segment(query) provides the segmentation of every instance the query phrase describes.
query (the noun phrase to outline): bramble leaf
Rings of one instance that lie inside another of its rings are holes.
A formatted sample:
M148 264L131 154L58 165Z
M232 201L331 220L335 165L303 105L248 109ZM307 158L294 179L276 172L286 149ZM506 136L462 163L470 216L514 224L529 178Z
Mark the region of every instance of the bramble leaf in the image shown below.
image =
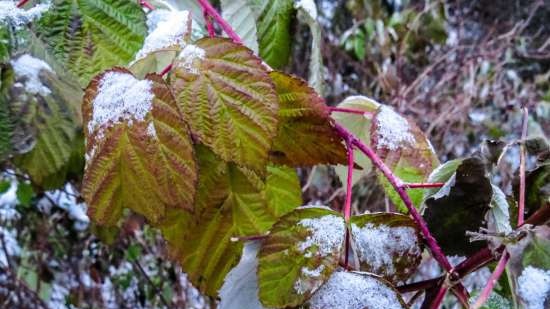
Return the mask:
M281 68L287 64L290 56L291 48L291 35L290 30L291 22L294 10L292 0L253 0L256 5L258 14L257 21L257 27L260 55L262 59L274 68Z
M116 65L126 65L141 47L146 33L145 14L136 1L97 0L88 0L66 1L57 0L52 3L51 7L43 16L38 23L36 31L38 37L45 43L49 50L64 67L78 77L81 84L85 85L93 76L103 70Z
M401 309L408 308L399 293L391 284L380 277L370 273L360 272L347 272L339 270L333 273L330 278L312 297L308 303L311 309L339 308L354 309Z
M299 208L285 216L273 226L268 237L264 242L260 251L258 272L260 301L264 306L280 308L300 305L307 299L323 284L338 265L342 249L345 232L344 218L339 214L329 209L316 207Z
M251 5L251 0L221 0L220 3L222 13L222 17L229 23L242 40L243 44L253 51L257 56L259 49L258 44L256 24L256 17L253 11L253 5Z
M440 190L425 201L427 207L424 213L429 228L445 253L452 255L461 255L473 253L486 245L482 242L471 242L464 232L469 231L477 232L483 223L483 215L489 208L493 193L491 184L486 174L484 162L478 158L473 157L462 160L456 171Z
M83 106L83 111L87 149L87 164L84 177L82 193L89 206L89 213L94 220L101 224L114 225L120 217L124 208L129 208L141 214L154 223L164 215L166 207L192 208L197 178L197 167L194 156L193 146L186 126L178 110L172 93L159 75L148 75L145 80L138 80L126 69L112 69L95 77L86 90Z
M513 231L510 222L510 218L509 205L505 195L499 187L492 185L493 195L491 200L490 209L486 215L487 223L489 230L494 232L507 234Z
M301 79L287 75L283 73L274 71L269 74L273 80L279 99L279 126L277 135L274 141L273 147L270 151L270 161L280 164L287 164L293 166L309 166L319 164L333 164L340 163L344 164L347 162L346 151L341 139L333 127L329 116L329 112L321 97Z
M395 283L408 279L416 270L422 258L422 243L417 226L409 217L401 214L391 213L374 213L351 217L351 234L360 265L360 270L374 273L383 277L390 282Z
M260 172L265 168L269 150L277 129L277 97L271 81L259 58L253 55L249 49L228 39L216 38L206 38L196 41L196 45L187 44L178 57L170 76L171 83L175 91L179 107L194 136L202 143L208 146L224 160L233 162Z

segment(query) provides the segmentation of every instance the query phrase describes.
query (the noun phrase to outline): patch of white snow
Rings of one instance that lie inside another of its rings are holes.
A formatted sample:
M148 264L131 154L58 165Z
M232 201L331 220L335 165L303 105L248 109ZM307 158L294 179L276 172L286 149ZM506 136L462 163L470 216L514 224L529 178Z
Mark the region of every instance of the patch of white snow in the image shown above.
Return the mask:
M310 233L305 240L298 244L299 250L303 252L310 251L309 248L317 247L319 255L323 257L327 256L332 253L337 252L341 249L344 239L345 229L344 218L334 215L326 215L318 218L309 218L303 219L297 223L308 229Z
M178 66L182 68L187 72L193 74L199 74L199 67L200 61L204 59L206 54L205 50L197 46L192 44L188 44L182 50L178 57L179 61Z
M385 147L391 150L395 150L404 145L405 144L413 145L415 142L415 138L410 132L409 124L407 120L395 112L392 108L385 106L381 106L377 115L376 114L378 137L378 148Z
M16 59L11 61L15 74L16 78L24 80L24 87L27 92L34 94L47 95L51 93L50 89L43 85L40 79L40 71L45 70L51 72L53 72L51 68L48 64L41 60L33 57L27 54L24 54Z
M523 271L521 275L518 279L518 293L520 297L524 302L526 306L525 309L544 309L545 302L550 296L550 270L544 270L530 266L528 266Z
M10 24L16 28L19 28L24 25L36 19L40 18L42 14L50 8L50 3L48 2L39 4L29 9L18 8L16 5L16 2L8 0L9 1L0 1L0 23L6 24Z

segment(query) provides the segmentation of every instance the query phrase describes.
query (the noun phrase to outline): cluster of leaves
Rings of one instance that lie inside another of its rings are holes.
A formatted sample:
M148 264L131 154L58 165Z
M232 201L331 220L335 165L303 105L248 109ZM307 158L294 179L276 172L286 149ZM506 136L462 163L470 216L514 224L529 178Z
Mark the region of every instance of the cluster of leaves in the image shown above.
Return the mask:
M335 113L333 119L319 92L320 54L310 64L310 82L273 69L286 65L290 54L290 23L295 11L292 1L221 1L223 15L243 38L243 45L226 38L197 38L192 29L201 15L188 20L180 34L162 46L154 46L142 53L155 35L155 27L137 3L111 0L85 1L54 1L37 23L26 29L1 27L1 35L9 37L0 47L2 55L0 97L0 159L9 167L27 173L36 191L60 187L68 181L79 185L90 216L104 234L121 226L131 211L144 217L151 226L159 230L166 241L172 258L179 262L193 284L208 296L221 297L221 308L249 305L274 308L301 307L408 308L395 286L410 279L420 263L423 246L417 223L404 214L408 209L384 174L377 172L378 179L397 212L363 214L346 219L338 213L322 207L302 207L301 190L295 168L326 164L340 168L348 163L346 145L336 127L343 126L373 150L401 183L444 182L442 189L408 191L415 208L422 211L433 234L447 254L469 255L485 244L471 245L465 233L485 227L484 215L489 232L500 234L491 244L494 248L512 241L524 265L547 268L542 257L549 248L535 232L521 247L511 235L516 227L511 221L515 204L488 178L503 148L489 143L478 156L450 161L440 166L431 144L416 125L388 107L362 96L349 97L337 106L341 110L350 109L360 113ZM531 214L548 203L548 145L544 138L522 142L540 158L539 166L528 174L528 209ZM30 56L16 54L11 36L17 35L25 50L49 62L37 68L38 76L18 73L18 65L28 65ZM320 39L315 10L300 2L296 10L312 31L312 50L318 50ZM361 152L354 150L356 179L372 168L370 160ZM428 28L438 32L439 20L432 19ZM245 246L241 239L262 238ZM29 92L33 82L45 87ZM364 50L354 48L358 58L364 57ZM159 74L167 65L170 70L166 75ZM380 302L371 303L374 294Z

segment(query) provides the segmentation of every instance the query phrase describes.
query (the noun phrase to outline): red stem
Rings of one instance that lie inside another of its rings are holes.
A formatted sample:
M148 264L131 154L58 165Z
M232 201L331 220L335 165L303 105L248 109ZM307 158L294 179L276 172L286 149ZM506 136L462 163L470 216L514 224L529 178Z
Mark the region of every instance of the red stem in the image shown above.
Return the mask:
M406 189L425 188L438 188L444 186L444 183L404 183L403 186Z
M225 33L236 43L242 43L242 41L240 37L236 34L232 28L222 17L216 10L209 2L208 0L197 0L205 12L215 20L220 26Z
M140 0L139 3L141 6L145 7L150 10L154 10L156 8L147 1L145 0Z
M159 74L162 76L163 76L169 72L173 67L173 65L171 64L167 65Z
M504 271L507 263L510 257L509 253L506 251L504 251L498 263L487 284L481 293L475 304L470 308L475 309L480 308L486 301L489 297L492 291L495 284L498 280Z
M441 304L443 301L448 289L445 285L446 284L442 284L435 298L431 304L430 308L435 309L439 308Z
M524 142L527 136L528 124L528 110L526 106L521 109L523 110L522 129L520 149L520 164L519 168L520 178L519 201L518 222L518 226L522 225L524 221L525 201L525 166L526 156Z
M210 37L215 37L215 31L214 27L212 23L211 17L209 16L207 11L203 7L203 15L206 25L206 27Z
M373 113L371 112L354 109L349 108L333 107L328 107L329 111L332 112L337 112L350 113L364 115L372 115Z
M352 187L353 171L354 163L354 152L352 140L347 138L346 142L346 146L348 154L348 162L347 177L346 192L346 196L344 210L344 215L346 223L348 223L351 216Z
M19 8L23 7L29 0L21 0L17 3L16 7Z

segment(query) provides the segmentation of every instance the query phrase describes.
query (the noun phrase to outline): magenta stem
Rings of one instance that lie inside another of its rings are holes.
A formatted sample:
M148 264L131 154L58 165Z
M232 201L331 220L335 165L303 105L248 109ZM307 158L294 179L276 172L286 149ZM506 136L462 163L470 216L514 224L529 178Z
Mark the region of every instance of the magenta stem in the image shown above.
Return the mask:
M446 284L442 284L436 296L431 304L430 308L433 309L438 309L442 303L446 294L448 289L445 285Z
M206 25L206 27L210 37L215 37L215 31L211 18L205 8L203 6L203 15Z
M173 66L174 65L170 64L166 66L159 74L162 76L166 75L173 67Z
M350 132L334 121L335 128L343 138L344 140L348 140L366 155L376 167L380 170L397 192L403 201L413 219L418 226L425 239L427 244L436 260L446 271L451 271L452 267L433 236L430 233L426 223L414 206L402 183L384 163L378 155L369 147L356 137Z
M404 183L403 186L406 189L425 188L438 188L444 186L444 183Z
M498 263L487 284L481 293L479 297L475 303L471 308L476 309L480 308L488 299L496 283L504 271L507 263L510 257L509 253L506 251L504 251Z
M140 0L139 2L141 6L145 7L150 10L154 10L156 8L147 1L145 0Z
M354 109L349 108L333 107L328 107L329 111L331 112L335 112L350 113L364 115L372 115L373 113L371 112Z
M526 154L525 147L524 143L527 136L528 126L528 110L527 106L522 108L523 111L522 128L520 150L520 164L519 168L520 178L519 201L518 220L518 226L522 225L524 221L525 203L525 182Z
M22 0L18 2L16 6L18 8L20 8L24 6L29 0Z
M216 10L209 2L208 0L197 0L205 12L215 20L220 26L225 33L236 43L242 43L242 41L240 37L236 34L232 28L222 17Z
M346 146L348 154L348 164L347 175L346 192L346 196L344 210L344 215L346 223L348 223L350 219L351 215L352 190L352 185L354 161L354 152L352 140L347 138L346 142Z

